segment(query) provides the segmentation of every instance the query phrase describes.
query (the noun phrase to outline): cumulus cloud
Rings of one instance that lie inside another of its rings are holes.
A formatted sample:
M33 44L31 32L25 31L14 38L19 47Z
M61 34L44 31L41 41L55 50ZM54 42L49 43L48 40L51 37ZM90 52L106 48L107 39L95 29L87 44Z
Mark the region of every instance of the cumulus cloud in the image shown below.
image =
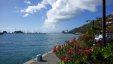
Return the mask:
M38 11L44 8L46 8L45 4L46 6L46 3L44 2L40 2L42 3L38 3L37 5L32 6L28 6L28 7L19 11L22 13L24 13L24 16L28 16L28 15Z
M63 20L69 19L73 17L79 13L81 11L86 10L92 12L96 11L96 7L101 3L101 0L42 0L42 2L38 3L38 4L33 6L29 6L25 9L24 9L20 11L26 15L23 16L28 16L28 15L38 11L42 9L46 8L46 5L50 5L51 7L51 9L47 11L47 15L46 13L47 18L45 20L44 24L44 28L48 30L49 29L50 30L54 30L57 23L62 21Z
M29 0L25 0L24 3L28 4L32 4Z

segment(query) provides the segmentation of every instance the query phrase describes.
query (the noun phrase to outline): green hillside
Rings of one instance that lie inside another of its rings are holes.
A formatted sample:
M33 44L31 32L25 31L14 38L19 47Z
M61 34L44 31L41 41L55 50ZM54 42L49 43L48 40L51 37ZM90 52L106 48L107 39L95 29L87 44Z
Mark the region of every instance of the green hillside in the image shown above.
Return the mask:
M75 28L69 31L68 33L74 33L72 34L78 33L82 33L83 34L87 32L87 30L93 30L93 32L97 33L101 33L102 27L102 18L100 17L96 19L95 20L89 20L88 19L88 23L77 28ZM106 29L108 32L113 32L113 14L110 14L106 16L106 21L107 19L106 26L107 26ZM94 25L93 22L93 21L94 21Z

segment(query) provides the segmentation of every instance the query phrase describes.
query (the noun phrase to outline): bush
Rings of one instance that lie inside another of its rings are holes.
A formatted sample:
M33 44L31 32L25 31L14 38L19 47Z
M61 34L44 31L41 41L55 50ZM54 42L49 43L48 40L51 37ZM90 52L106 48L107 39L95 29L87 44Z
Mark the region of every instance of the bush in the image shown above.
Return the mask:
M113 58L113 44L112 43L107 45L106 47L100 48L96 47L95 45L91 48L82 48L81 46L77 45L77 42L75 38L74 38L70 41L65 41L66 43L67 44L55 46L53 49L53 51L61 61L60 60L59 64L113 64L113 60L112 62Z
M86 47L84 48L89 47L90 48L94 43L93 44L93 39L94 39L91 35L85 34L83 35L82 35L78 38L77 42L78 41L77 43L81 45L83 44L84 46L81 47Z
M55 55L57 55L59 59L62 59L60 60L64 62L64 64L69 64L78 63L76 64L84 63L88 63L86 61L86 57L87 55L92 53L92 50L90 49L84 49L77 45L76 43L77 43L75 38L74 38L70 41L66 41L66 44L62 45L55 46L53 49L53 52L57 54Z

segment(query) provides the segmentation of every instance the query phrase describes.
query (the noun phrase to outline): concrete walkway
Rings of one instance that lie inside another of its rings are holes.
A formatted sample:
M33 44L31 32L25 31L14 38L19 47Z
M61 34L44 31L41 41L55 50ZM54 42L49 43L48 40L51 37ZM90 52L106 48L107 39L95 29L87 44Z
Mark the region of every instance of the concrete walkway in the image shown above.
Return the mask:
M57 64L59 60L57 56L53 53L51 52L47 52L49 53L44 54L42 59L44 59L40 62L38 62L37 63L36 58L24 63L25 64Z

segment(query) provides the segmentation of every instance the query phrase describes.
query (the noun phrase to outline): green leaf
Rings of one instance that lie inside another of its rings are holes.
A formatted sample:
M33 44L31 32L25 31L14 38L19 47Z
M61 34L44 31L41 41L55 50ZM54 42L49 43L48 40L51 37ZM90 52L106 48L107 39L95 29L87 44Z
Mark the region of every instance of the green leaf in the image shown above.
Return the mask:
M105 52L104 55L105 58L109 57L111 55L109 53Z

